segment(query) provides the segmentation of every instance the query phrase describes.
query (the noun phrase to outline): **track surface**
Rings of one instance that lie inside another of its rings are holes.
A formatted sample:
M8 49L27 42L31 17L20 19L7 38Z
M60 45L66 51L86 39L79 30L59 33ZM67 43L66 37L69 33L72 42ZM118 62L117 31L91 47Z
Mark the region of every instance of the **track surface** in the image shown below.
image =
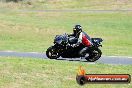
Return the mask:
M91 63L93 64L97 62L107 64L113 64L128 65L132 65L132 57L122 57L118 56L120 57L116 56L102 56L98 61L94 62ZM30 52L20 52L6 51L0 51L0 56L8 56L23 57L28 57L37 58L44 59L48 59L45 54L45 53ZM78 61L90 63L92 62L87 62L85 59L77 58L74 59L73 57L73 59L69 58L60 58L57 60L71 61Z

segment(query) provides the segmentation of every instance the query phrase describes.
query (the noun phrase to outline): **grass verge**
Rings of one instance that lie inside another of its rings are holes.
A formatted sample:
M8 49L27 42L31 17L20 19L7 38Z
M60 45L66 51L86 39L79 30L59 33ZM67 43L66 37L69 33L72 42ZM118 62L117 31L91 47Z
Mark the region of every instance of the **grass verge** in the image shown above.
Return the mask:
M76 9L91 10L127 10L132 9L132 0L106 0L108 1L104 0L23 0L22 2L16 3L11 2L5 3L0 3L0 7L3 8L21 9L39 10L43 10L56 9L62 10L67 9Z
M92 73L103 74L128 74L132 75L132 65L111 65L101 64L99 63L93 64L81 62L58 61L54 60L39 59L25 58L7 57L0 57L0 88L80 88L80 87L76 82L76 80L75 80L78 69L79 66L82 65L88 74L94 74ZM83 88L118 88L116 87L123 88L131 88L132 86L132 84L90 84L88 85L88 84L81 87Z
M0 12L0 50L11 50L18 51L37 52L41 52L46 50L52 43L55 36L56 35L65 33L71 33L72 31L72 27L76 24L81 24L83 27L84 31L85 31L92 37L100 37L104 39L102 51L104 55L114 55L131 56L132 50L132 40L131 42L132 34L131 36L132 32L131 30L132 26L132 13L130 12L125 12L105 13L92 13L66 12L21 12L5 10L5 11Z

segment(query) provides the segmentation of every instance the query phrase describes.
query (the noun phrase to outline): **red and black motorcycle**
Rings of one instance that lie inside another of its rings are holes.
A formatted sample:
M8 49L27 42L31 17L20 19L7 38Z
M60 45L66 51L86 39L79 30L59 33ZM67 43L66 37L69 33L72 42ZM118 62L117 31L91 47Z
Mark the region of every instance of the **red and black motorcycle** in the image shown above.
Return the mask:
M49 47L46 52L47 57L51 59L56 59L60 57L61 56L63 58L80 58L79 51L83 49L85 46L83 45L82 44L77 47L73 47L73 43L74 45L77 41L78 40L74 37L68 37L68 35L66 34L62 34L64 35L56 35L55 39L54 40L54 45ZM91 38L91 43L92 41L93 45L94 46L90 47L91 48L87 50L84 56L85 59L90 62L93 62L97 60L101 57L102 53L100 49L98 48L103 46L102 45L101 42L104 41L100 38Z

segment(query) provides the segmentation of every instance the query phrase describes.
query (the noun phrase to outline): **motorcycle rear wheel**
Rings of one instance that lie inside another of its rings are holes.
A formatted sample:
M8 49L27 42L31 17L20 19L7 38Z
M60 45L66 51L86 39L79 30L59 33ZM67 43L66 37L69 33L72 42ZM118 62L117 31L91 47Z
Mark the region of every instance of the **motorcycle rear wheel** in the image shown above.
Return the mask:
M56 59L60 57L60 55L59 54L53 46L52 46L48 48L46 52L46 56L51 59Z
M98 48L94 49L91 53L88 54L90 55L84 58L89 62L95 62L96 61L101 57L102 53L100 49Z

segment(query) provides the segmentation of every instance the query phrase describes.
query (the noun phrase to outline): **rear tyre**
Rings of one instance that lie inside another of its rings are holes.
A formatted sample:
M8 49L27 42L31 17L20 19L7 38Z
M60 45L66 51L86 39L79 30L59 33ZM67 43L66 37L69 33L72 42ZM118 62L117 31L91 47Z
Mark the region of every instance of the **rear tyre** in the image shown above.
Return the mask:
M53 46L52 46L48 48L46 52L46 56L51 59L56 59L60 57L60 55L59 54Z
M96 61L101 57L102 53L100 49L98 48L94 49L91 53L90 51L89 56L85 57L85 59L89 62L95 62Z

